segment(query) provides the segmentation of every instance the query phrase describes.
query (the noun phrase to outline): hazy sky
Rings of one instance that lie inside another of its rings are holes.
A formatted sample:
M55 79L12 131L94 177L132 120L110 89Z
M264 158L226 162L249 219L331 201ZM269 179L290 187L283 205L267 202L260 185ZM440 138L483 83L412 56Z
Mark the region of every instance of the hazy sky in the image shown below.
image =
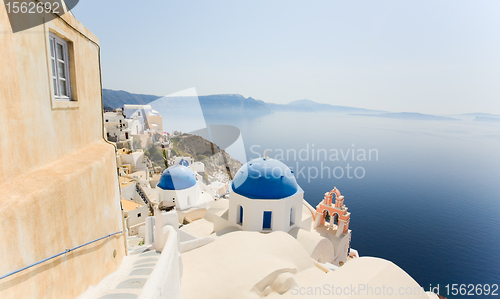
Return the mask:
M194 86L200 95L227 93L235 93L269 102L287 103L301 98L332 104L395 111L407 111L438 114L476 112L500 113L500 0L346 0L342 1L332 0L203 0L149 1L81 0L73 11L76 17L101 40L103 87L144 94L165 95Z

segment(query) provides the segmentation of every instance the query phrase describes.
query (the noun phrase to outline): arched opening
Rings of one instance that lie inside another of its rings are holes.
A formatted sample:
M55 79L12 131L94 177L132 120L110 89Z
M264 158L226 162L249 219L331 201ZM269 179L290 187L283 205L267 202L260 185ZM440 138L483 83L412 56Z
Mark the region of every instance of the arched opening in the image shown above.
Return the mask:
M325 222L329 222L330 220L330 216L328 210L324 210L323 214Z
M293 206L290 210L290 226L293 226L295 224L294 217L294 211Z
M264 211L263 216L263 224L262 229L265 230L271 230L272 226L272 211Z
M339 215L336 213L335 212L332 216L332 220L331 223L337 225L338 227L338 221Z
M237 209L237 223L240 225L242 225L243 221L243 208L240 204Z

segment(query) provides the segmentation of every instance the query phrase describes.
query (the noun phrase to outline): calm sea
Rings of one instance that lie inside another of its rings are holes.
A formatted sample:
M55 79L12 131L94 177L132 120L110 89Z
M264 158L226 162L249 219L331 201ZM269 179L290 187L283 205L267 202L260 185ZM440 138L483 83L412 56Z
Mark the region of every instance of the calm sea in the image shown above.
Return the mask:
M277 113L255 118L205 118L208 124L228 124L238 127L241 131L248 159L256 158L268 149L269 156L279 158L295 171L299 185L304 189L306 200L314 207L320 202L324 193L336 186L345 197L345 203L351 213L352 245L363 256L381 257L392 261L406 271L425 289L440 284L443 295L446 284L500 284L500 124L468 121L422 121L311 113Z

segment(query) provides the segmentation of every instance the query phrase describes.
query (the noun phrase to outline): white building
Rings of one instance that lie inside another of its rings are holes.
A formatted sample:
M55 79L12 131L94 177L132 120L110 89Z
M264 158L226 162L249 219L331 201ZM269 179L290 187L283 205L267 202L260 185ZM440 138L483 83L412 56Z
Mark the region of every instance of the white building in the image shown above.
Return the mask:
M302 245L314 260L323 263L331 263L336 266L341 265L347 261L349 251L351 232L348 228L350 216L343 202L343 198L336 188L328 194L315 211L304 199L304 192L297 183L291 171L284 163L267 157L252 160L241 167L229 185L229 200L219 199L216 207L209 209L205 218L213 221L213 231L221 233L232 231L252 231L266 233L281 231L290 234ZM338 193L334 207L332 203L332 196Z
M104 112L104 124L106 135L107 140L116 144L118 149L124 148L133 149L132 139L132 135L129 126L129 121L125 119L122 113L122 109L117 109L116 112Z
M198 173L201 174L203 174L205 171L205 167L204 163L197 161L199 162L194 162L192 165L193 170Z
M219 230L229 226L240 228L246 231L258 231L262 232L279 231L287 232L296 227L302 227L302 221L303 191L297 183L290 169L284 164L278 160L266 158L259 158L251 161L241 167L230 184L230 195L228 214L227 220L219 218L220 221L215 225L215 229Z
M228 192L229 188L229 184L228 182L224 183L219 181L214 181L208 185L208 188L212 189L214 193L214 196L218 197L223 196Z
M167 206L174 206L180 211L186 210L192 208L206 208L209 202L213 201L213 198L208 194L201 191L199 183L196 179L195 175L192 170L185 166L181 165L175 165L166 169L163 173L157 186L158 194L158 202L162 203Z
M162 137L164 134L163 130L162 117L157 111L152 109L150 105L124 105L124 112L126 119L127 125L133 138L134 142L140 142L140 146L136 145L138 147L146 148L151 144L165 140Z
M143 204L140 204L131 200L121 198L121 203L124 215L124 218L128 233L129 236L137 235L139 232L139 227L145 225L145 220L148 216L149 211L147 206Z
M177 156L172 158L169 162L173 165L182 165L190 168L197 173L202 174L205 172L205 165L201 162L197 161L196 163L193 158L188 156L183 156L179 157Z
M137 119L143 127L146 123L146 117L145 115L147 110L152 110L152 109L150 105L133 105L125 104L124 107L123 111L127 119Z
M129 119L131 123L130 126L134 135L144 134L145 130L149 130L149 131L162 134L163 133L162 116L157 111L152 109L150 105L130 105L126 104L128 105L124 105L124 113L127 119Z
M139 119L135 118L130 118L132 119L127 118L126 121L132 135L139 135L144 134L144 129L145 131L144 125Z
M127 174L133 175L137 176L137 179L148 180L150 179L149 172L150 162L148 158L144 154L143 150L137 150L139 151L131 152L124 149L117 152L117 164L119 168L123 170Z

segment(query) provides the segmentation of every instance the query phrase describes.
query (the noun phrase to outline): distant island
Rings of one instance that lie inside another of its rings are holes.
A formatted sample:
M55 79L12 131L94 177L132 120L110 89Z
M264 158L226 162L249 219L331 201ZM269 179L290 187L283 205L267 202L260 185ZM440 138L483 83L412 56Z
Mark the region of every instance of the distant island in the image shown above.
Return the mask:
M500 117L490 117L476 116L474 120L474 121L487 122L500 122Z
M384 113L385 111L334 105L319 103L309 100L299 100L286 104L267 103L261 100L257 100L251 97L247 98L238 94L221 94L217 95L212 95L198 96L199 101L204 114L235 113L255 113L263 115L275 112L297 112L330 113L353 114L357 113L362 114L373 114ZM141 105L148 104L162 97L159 96L130 93L122 90L118 91L107 89L103 89L103 96L104 108L108 110L113 110L121 107L125 104L136 104Z
M461 119L456 118L441 116L437 116L425 114L417 113L403 112L399 112L401 113L389 113L373 114L369 115L363 114L354 114L352 115L365 116L379 117L397 119L420 120L437 120L448 121L455 120L453 121L458 121Z
M320 103L305 99L293 101L287 104L266 103L266 102L237 94L221 94L217 95L213 95L197 96L204 115L218 115L222 114L241 115L264 115L279 112L314 113L331 113L351 115L364 117L368 116L393 119L420 120L452 121L467 120L486 122L500 122L500 115L484 113L468 113L456 115L445 116L441 116L411 112L394 112L328 104ZM103 99L104 109L110 111L123 107L124 104L132 104L143 105L148 104L161 98L160 96L130 93L126 91L120 90L103 89Z

